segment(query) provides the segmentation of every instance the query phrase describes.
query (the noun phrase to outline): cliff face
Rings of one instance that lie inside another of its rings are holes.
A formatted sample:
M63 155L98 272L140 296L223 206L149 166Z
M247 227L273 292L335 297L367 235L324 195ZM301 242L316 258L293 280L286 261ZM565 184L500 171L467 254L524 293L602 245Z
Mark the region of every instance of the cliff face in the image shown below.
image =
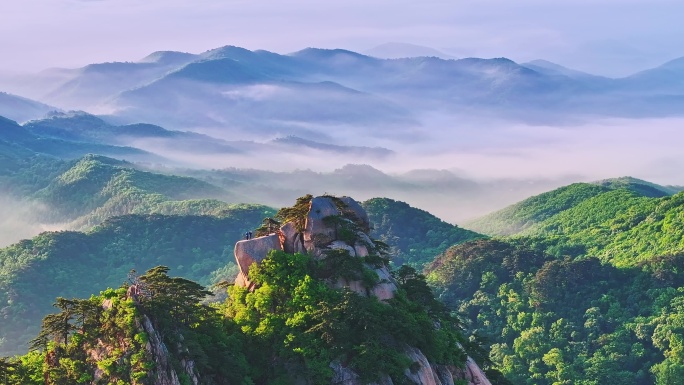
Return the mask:
M170 361L169 351L163 341L161 336L147 316L143 316L139 324L140 328L146 332L149 338L145 348L154 361L155 364L152 379L154 385L182 385L179 379L179 374ZM188 359L181 358L179 371L189 379L192 385L197 385L201 383L193 361ZM183 351L184 347L178 347Z
M299 218L286 222L272 234L238 242L235 247L235 257L240 270L235 285L253 289L256 285L249 280L249 267L265 259L271 250L282 250L288 253L307 253L318 259L325 259L341 253L367 261L382 254L382 244L369 238L370 224L367 214L357 202L347 197L338 198L326 196L311 198L305 219ZM463 368L449 367L430 362L420 350L406 345L404 353L413 363L411 370L406 370L405 375L411 383L419 385L453 385L456 380L464 380L471 385L492 385L475 362L470 357ZM365 262L365 266L376 274L372 286L365 280L340 277L328 283L332 288L346 288L362 296L373 297L385 302L394 297L398 286L386 265L376 260L372 263ZM348 385L363 385L358 376L354 371L338 362L334 362L329 366L334 370L333 384ZM387 375L376 385L389 385L394 383Z

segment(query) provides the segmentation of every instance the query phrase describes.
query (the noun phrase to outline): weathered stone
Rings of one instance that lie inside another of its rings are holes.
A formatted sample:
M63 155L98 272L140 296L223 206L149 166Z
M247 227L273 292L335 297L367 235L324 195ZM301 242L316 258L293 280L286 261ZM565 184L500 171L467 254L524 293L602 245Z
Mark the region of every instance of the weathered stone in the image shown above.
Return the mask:
M234 252L236 261L240 272L242 276L236 279L236 284L245 287L249 287L249 267L255 263L259 263L267 257L268 253L272 250L282 250L280 240L277 234L270 235L247 240L243 240L236 243Z
M453 375L449 369L446 365L433 365L433 369L437 376L440 381L441 381L442 385L455 385Z
M376 247L374 243L366 233L359 231L358 233L357 231L358 242L364 243L366 245L372 248Z
M154 366L152 382L156 385L180 385L179 377L169 358L169 352L161 336L156 330L147 316L143 314L141 323L139 326L144 330L148 337L148 341L146 345L146 349L150 354L154 361ZM194 371L195 366L194 363L185 362L187 363L181 366L185 375L189 379L193 385L197 385L199 382L197 375ZM186 372L186 370L193 370L193 372Z
M360 380L358 374L354 372L351 368L342 366L341 362L334 361L329 365L333 372L332 384L349 385L363 385Z
M332 199L328 197L316 197L311 200L310 207L306 220L304 235L304 242L306 250L315 255L315 249L317 245L323 242L335 240L335 230L325 224L323 219L329 216L341 215Z
M484 373L474 360L470 357L468 357L466 363L466 375L465 379L468 381L469 385L492 385Z
M282 226L281 227L281 231L284 236L284 240L282 244L283 250L287 253L294 253L295 247L295 240L298 233L294 223L289 222Z
M252 284L242 272L238 272L238 274L236 277L235 281L235 285L240 286L238 287L243 287L251 289Z
M429 362L423 353L419 349L412 347L406 347L405 352L409 359L414 362L413 366L415 370L407 369L404 374L416 385L443 385L434 372Z
M363 384L360 380L358 374L349 367L344 367L338 362L336 361L330 364L330 368L333 369L333 376L331 384L336 385L394 385L392 379L387 375L382 375L379 381L373 383Z
M375 273L378 275L379 283L371 288L366 288L360 280L349 281L339 278L331 287L338 289L346 288L362 296L368 297L373 296L382 301L386 301L394 297L397 287L393 281L387 267L381 267L383 268L374 269Z
M356 280L352 281L348 281L340 277L336 282L331 285L335 289L341 289L346 288L353 292L365 297L368 297L368 291L366 287L360 281Z
M384 266L380 268L374 270L378 275L379 283L371 289L371 294L377 298L382 301L388 300L394 297L395 292L397 291L397 287L387 267Z
M312 199L303 232L298 232L293 223L287 223L281 227L280 236L275 234L250 240L238 242L235 247L235 255L239 268L239 273L236 279L236 285L253 289L255 284L249 281L249 268L255 263L260 263L271 250L283 250L289 253L308 253L316 258L324 258L326 250L340 249L348 251L351 256L364 257L377 252L375 244L366 233L370 228L367 214L357 202L350 198L340 198L349 207L341 213L334 200L328 197L317 197ZM482 371L470 357L463 369L430 363L422 352L414 347L406 347L405 353L410 360L414 362L413 369L405 372L406 378L412 383L418 385L454 385L455 380L466 380L469 385L492 385ZM382 301L386 301L394 297L398 287L387 266L376 268L366 265L378 274L378 282L375 286L368 288L363 285L361 280L347 281L341 278L328 284L335 288L346 288L363 296L373 296ZM338 216L344 213L349 221L350 212L354 213L354 220L365 231L357 231L356 241L351 245L339 239L336 228L346 225L339 222L335 225L323 219L329 216ZM339 362L334 362L329 365L333 370L333 384L346 385L362 385L358 375L350 367L345 367ZM393 385L392 379L385 374L378 382L369 385ZM191 372L195 368L184 363L183 367ZM295 383L304 379L294 376Z
M302 233L298 233L295 237L294 248L294 252L296 253L305 254L308 252L307 251L304 245L303 235Z
M367 248L365 245L358 243L356 243L354 247L355 255L358 257L365 257L369 255L369 253Z
M355 257L356 255L355 248L342 241L338 240L336 240L331 243L328 247L328 249L335 250L345 250L349 252L350 256Z
M348 209L353 213L362 229L366 233L370 232L370 221L367 213L363 207L356 201L350 197L345 196L340 198L341 201L346 204Z

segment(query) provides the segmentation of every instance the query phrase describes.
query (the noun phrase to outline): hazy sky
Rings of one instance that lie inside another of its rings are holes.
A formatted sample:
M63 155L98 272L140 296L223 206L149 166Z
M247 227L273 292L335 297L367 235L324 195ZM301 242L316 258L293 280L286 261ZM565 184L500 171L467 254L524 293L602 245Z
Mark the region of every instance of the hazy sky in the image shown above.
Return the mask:
M224 45L236 45L251 49L265 49L286 54L306 47L341 48L363 51L388 42L403 42L433 47L457 57L507 57L520 62L541 58L595 73L617 76L654 66L684 55L681 20L684 4L681 0L447 0L343 0L294 0L290 1L266 0L9 0L0 2L0 48L2 55L0 70L37 70L56 66L77 67L94 62L113 61L134 61L156 50L176 50L196 53Z

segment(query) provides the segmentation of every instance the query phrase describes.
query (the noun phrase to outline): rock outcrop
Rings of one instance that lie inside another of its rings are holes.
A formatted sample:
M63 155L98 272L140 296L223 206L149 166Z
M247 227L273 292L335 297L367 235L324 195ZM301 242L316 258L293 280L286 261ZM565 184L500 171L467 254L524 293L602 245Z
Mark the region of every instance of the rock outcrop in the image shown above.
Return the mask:
M287 253L307 253L317 259L324 259L332 253L345 253L354 258L362 258L381 257L382 248L368 236L371 226L368 215L358 202L348 197L339 198L327 196L311 198L305 218L297 218L282 225L277 233L238 242L235 247L235 256L240 272L234 284L254 290L255 286L249 279L249 267L263 261L271 250L281 250ZM404 353L414 362L411 370L407 370L405 374L411 383L418 385L454 385L456 379L466 380L468 385L491 385L482 371L472 359L468 358L465 368L456 368L430 363L426 357L419 349L407 346ZM334 288L345 288L364 296L373 296L382 301L387 301L393 298L397 290L397 285L387 266L383 264L372 264L365 262L364 267L378 275L372 286L361 280L347 280L341 277L329 283ZM334 373L332 384L343 385L363 385L357 373L338 362L334 362L329 365ZM385 375L378 383L369 385L393 385L392 379Z
M350 256L362 258L379 253L378 248L366 233L370 230L368 215L358 202L348 197L339 198L323 196L311 199L302 231L299 231L293 222L288 222L282 225L277 233L238 242L235 246L235 258L239 268L239 274L235 281L236 285L253 289L255 285L249 279L249 267L254 263L260 263L271 250L282 250L289 253L307 253L317 258L325 258L327 253L333 250L345 250ZM351 281L340 279L330 285L337 288L347 288L361 295L374 296L381 300L392 299L397 288L387 266L376 267L367 265L368 268L374 271L378 278L377 284L369 288L358 280Z
M281 244L280 237L275 234L237 242L235 246L234 252L239 271L238 277L236 279L236 284L245 287L252 288L253 284L249 279L249 268L254 264L259 263L265 259L270 251L275 250L283 250L283 245Z

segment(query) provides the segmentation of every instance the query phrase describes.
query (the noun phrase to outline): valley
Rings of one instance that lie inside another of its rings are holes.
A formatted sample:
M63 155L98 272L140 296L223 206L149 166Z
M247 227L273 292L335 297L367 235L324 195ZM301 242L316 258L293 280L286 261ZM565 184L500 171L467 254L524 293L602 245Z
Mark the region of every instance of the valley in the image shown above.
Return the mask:
M0 357L0 381L25 385L86 383L171 385L258 384L527 384L531 385L678 384L684 371L682 288L684 284L684 188L681 177L682 101L682 58L624 77L597 76L540 59L521 63L505 58L454 58L431 49L436 56L381 58L342 49L309 48L288 54L226 46L195 53L157 51L137 61L96 63L77 68L55 68L0 82L0 124ZM391 45L375 51L393 57Z

